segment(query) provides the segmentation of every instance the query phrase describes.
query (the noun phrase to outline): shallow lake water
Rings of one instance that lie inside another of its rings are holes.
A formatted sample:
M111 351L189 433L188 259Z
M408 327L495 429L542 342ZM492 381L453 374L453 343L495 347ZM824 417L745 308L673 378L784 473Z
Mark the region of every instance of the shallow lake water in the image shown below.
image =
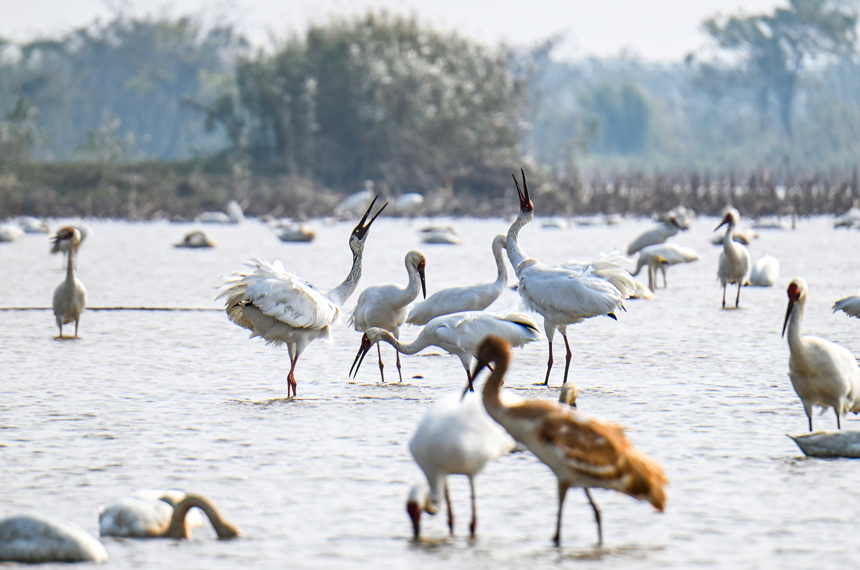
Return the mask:
M450 478L458 535L448 539L444 514L423 517L424 542L413 542L404 503L409 487L423 478L407 449L412 432L428 404L464 385L460 360L435 349L403 358L404 383L380 383L373 350L353 382L346 377L361 338L344 320L334 327L332 342L313 342L297 364L298 400L284 402L289 356L229 322L215 298L221 278L252 257L281 260L287 269L326 289L342 281L351 264L347 238L354 223L314 223L318 237L310 244L284 244L262 223L204 227L218 245L210 251L172 248L195 225L93 221L78 258L78 276L87 287L90 307L146 307L212 309L196 311L87 311L81 319L81 340L59 341L50 310L0 311L0 516L35 510L74 522L98 535L97 507L140 488L178 488L207 495L243 533L237 541L219 541L207 525L189 541L104 539L111 568L438 568L442 566L481 568L799 568L853 566L860 551L858 461L806 459L785 433L804 433L808 423L787 376L788 347L781 335L789 279L803 275L811 287L804 328L860 354L860 322L830 311L833 301L860 286L860 231L833 230L831 219L798 220L796 231L763 230L749 248L753 260L768 253L780 259L781 275L775 288L744 288L739 310L721 310L716 268L720 249L709 242L718 219L698 218L690 231L670 239L699 251L699 262L669 268L669 286L653 301L629 300L617 321L600 317L568 328L574 355L570 375L580 388L579 409L625 426L634 445L662 464L670 480L666 513L612 491L593 492L603 511L605 544L599 549L591 511L582 492L567 494L562 549L552 547L557 498L555 476L527 451L495 460L478 478L478 538L468 540L468 482L462 475ZM363 286L407 280L402 257L413 247L425 251L428 294L446 287L494 280L491 239L510 224L502 219L450 219L465 239L460 246L420 245L418 230L427 222L380 218L370 231L359 290L346 304L347 315ZM0 244L0 265L6 285L0 307L50 307L53 289L63 280L62 258L50 255L47 236L29 235L17 242ZM622 249L653 222L626 218L620 225L544 230L536 220L520 233L525 252L544 261L587 260L614 247ZM547 355L545 340L515 351L506 385L523 398L557 398L563 372L563 345L557 335L551 388L541 388ZM518 294L510 289L491 308L502 312L518 305ZM814 418L816 430L836 428L832 412ZM388 380L396 378L393 348L384 346ZM851 415L843 427L860 430L860 419ZM404 328L406 341L417 336L418 328Z

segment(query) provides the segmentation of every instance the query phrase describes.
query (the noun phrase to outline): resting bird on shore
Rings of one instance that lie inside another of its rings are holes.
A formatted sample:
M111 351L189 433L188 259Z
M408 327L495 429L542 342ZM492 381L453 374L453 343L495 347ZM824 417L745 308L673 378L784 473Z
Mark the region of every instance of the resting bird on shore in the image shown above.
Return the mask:
M150 499L143 499L132 496L123 498L99 509L100 535L133 538L164 538L187 539L192 538L187 517L189 509L197 507L205 513L220 539L229 539L239 536L239 530L225 519L210 500L200 495L192 494L185 495L173 505L166 500Z
M226 311L231 321L251 331L251 337L258 336L275 345L287 344L292 366L288 375L288 398L291 389L295 398L297 383L294 374L297 360L306 347L314 340L331 335L329 327L337 317L343 304L355 290L360 278L364 245L370 226L385 207L387 203L365 224L375 202L375 197L366 212L350 235L349 244L353 257L351 269L344 281L333 289L327 291L318 289L310 283L285 271L281 263L277 261L273 264L260 259L251 260L246 265L252 270L237 272L227 277L218 298L226 297Z
M604 315L616 319L615 310L624 309L623 301L636 291L635 280L620 265L624 258L616 252L602 255L591 263L568 263L557 266L548 266L529 256L523 251L518 242L518 235L521 228L534 218L534 206L530 199L524 173L521 169L523 177L522 189L512 172L520 199L520 213L507 232L507 255L519 279L518 291L526 307L544 316L544 327L549 346L549 356L544 384L548 385L548 381L553 362L552 343L556 329L561 332L567 349L564 378L566 384L572 354L566 333L568 325L579 323L589 318Z
M598 529L598 542L602 544L602 530L601 513L590 493L589 488L612 489L649 502L659 511L663 511L666 500L664 490L667 480L660 465L636 450L625 436L622 428L614 424L585 416L566 403L535 400L506 404L502 399L501 388L510 360L510 347L503 339L491 336L482 343L478 351L474 377L485 367L493 363L493 370L484 387L482 398L487 412L517 441L523 444L554 472L558 480L559 501L554 542L559 546L563 504L568 488L583 488L593 509Z
M472 393L462 395L459 391L438 401L427 410L416 429L409 446L411 454L425 475L429 486L421 485L412 488L407 503L407 509L413 524L414 539L418 539L420 535L420 519L422 510L432 515L437 514L443 495L446 502L450 535L454 535L454 517L447 484L447 476L454 474L466 475L470 480L472 515L469 534L474 537L477 524L475 484L474 479L484 468L489 461L512 451L516 443L497 422L489 417L478 394Z
M378 328L369 328L363 336L360 347L350 370L350 375L356 375L365 356L372 346L379 341L386 341L404 354L414 354L429 346L436 346L459 357L467 375L468 383L468 390L473 391L470 366L472 358L482 340L492 334L503 338L510 344L518 347L539 339L536 323L526 314L512 313L502 316L484 312L472 311L440 316L428 322L414 341L408 344L403 344L388 331Z
M687 229L680 224L675 216L671 215L662 223L656 227L643 233L630 244L627 251L628 255L632 255L644 248L649 246L663 243L670 237L676 235L679 231Z
M503 251L506 246L506 236L498 235L493 239L492 248L497 267L497 279L491 283L449 288L438 291L425 300L415 305L410 311L406 322L415 325L424 325L434 318L443 315L467 311L480 311L485 309L499 297L507 285L507 269Z
M739 220L740 216L736 209L730 208L725 215L721 223L716 227L714 232L724 225L728 226L723 241L723 251L719 256L718 276L723 287L722 308L726 307L726 294L727 284L734 283L737 287L736 308L739 308L739 296L745 277L749 270L750 262L749 253L745 247L733 240L733 232Z
M108 559L107 552L99 540L78 526L49 516L34 513L18 515L0 519L0 562L44 563L57 562L86 562L101 563Z
M87 296L85 287L75 274L75 256L82 239L80 231L72 226L68 226L60 229L52 239L53 245L51 252L56 253L61 252L66 254L66 278L55 290L53 297L53 310L60 334L54 338L63 339L62 328L64 324L75 323L75 331L74 338L79 338L78 332L80 317L86 306Z
M788 344L790 349L789 374L794 390L800 398L809 421L810 433L812 429L812 416L813 406L819 406L823 408L833 408L837 421L837 428L841 429L841 417L850 411L856 414L860 411L860 368L853 354L845 348L820 338L802 334L802 320L809 287L804 279L798 277L792 280L787 290L789 300L782 334L788 333Z
M418 250L412 250L405 255L405 265L409 280L405 287L395 284L378 285L366 288L360 295L351 317L351 321L356 331L363 332L373 327L382 328L392 333L395 338L399 339L401 325L405 322L408 312L408 306L420 292L426 297L425 271L426 256ZM384 383L383 364L380 345L377 345L379 352L379 366L381 378ZM397 352L396 366L402 383L400 353Z

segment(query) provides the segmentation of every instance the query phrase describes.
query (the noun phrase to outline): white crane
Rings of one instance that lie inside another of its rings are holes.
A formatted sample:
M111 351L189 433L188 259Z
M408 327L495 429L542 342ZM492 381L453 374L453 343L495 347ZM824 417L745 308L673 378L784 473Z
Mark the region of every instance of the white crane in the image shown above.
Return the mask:
M350 371L350 375L357 374L364 357L373 345L380 341L388 342L400 352L406 354L414 354L429 346L435 346L459 357L469 380L468 390L473 391L471 372L470 367L471 361L481 341L491 334L504 338L511 345L519 347L539 339L536 323L527 314L511 313L503 316L482 312L473 311L450 314L438 317L428 322L414 341L404 345L388 331L378 328L369 328L362 337L362 342Z
M488 415L478 394L457 392L438 401L427 410L416 429L409 445L410 452L426 477L428 485L419 485L412 488L407 503L407 511L412 521L415 540L420 537L420 519L422 510L432 515L437 513L443 496L447 506L449 531L454 535L454 517L447 484L447 476L455 474L465 475L470 479L472 517L470 525L470 535L474 537L477 523L475 484L474 479L484 468L488 462L513 450L516 444L506 431Z
M401 325L405 322L408 312L408 306L421 292L426 298L425 268L427 259L421 251L412 250L405 255L405 265L409 280L405 287L395 284L378 285L366 288L360 295L351 317L351 321L356 331L363 332L373 327L382 328L392 333L399 340ZM384 367L381 354L381 346L377 345L379 353L379 367L382 380L384 383ZM400 354L398 351L396 363L401 383L402 381Z
M638 257L635 271L630 274L637 277L643 266L648 266L649 270L649 288L653 291L657 289L656 269L660 269L662 273L664 281L664 287L667 287L666 271L669 266L684 263L689 263L698 260L699 256L693 249L675 244L656 244L641 249Z
M746 248L733 239L733 232L739 220L740 216L736 209L730 208L726 213L721 223L716 227L714 232L724 225L727 226L723 242L723 251L719 256L718 275L723 288L722 308L726 307L726 294L727 284L732 283L737 285L736 309L739 305L739 295L745 277L749 270L750 262L749 254Z
M78 331L80 317L86 306L87 296L85 287L75 274L75 256L82 239L80 231L74 227L68 226L60 229L52 239L52 253L61 252L67 254L66 267L66 278L55 290L53 297L53 310L59 330L58 340L63 338L62 328L64 324L75 323L75 331L74 338L79 338Z
M842 297L835 302L832 308L834 313L837 311L841 310L849 316L860 318L860 294Z
M681 225L676 216L671 215L656 227L643 233L632 242L628 247L627 254L631 255L648 246L664 243L669 237L676 235L679 231L688 229Z
M42 563L59 562L87 562L102 563L108 559L107 551L98 539L77 525L52 517L36 513L11 516L0 520L0 562Z
M792 280L787 289L788 305L782 335L788 330L788 343L790 351L789 368L789 376L795 391L800 398L809 421L809 428L812 432L812 407L833 408L836 415L837 427L841 430L841 417L850 411L856 414L860 411L860 368L853 354L845 348L820 338L801 334L802 322L808 291L807 281L799 277Z
M616 319L614 311L624 309L623 301L636 291L635 281L621 265L624 258L616 253L604 254L591 263L567 263L560 266L549 266L527 256L518 243L518 234L521 228L534 218L534 207L530 199L524 173L521 169L523 177L523 189L512 172L520 200L520 213L507 232L507 255L519 279L518 291L527 307L543 316L546 336L549 343L549 356L545 381L547 385L553 362L552 343L556 329L561 332L567 349L564 380L566 384L572 354L566 334L568 325L579 323L588 318L603 315Z
M377 198L374 189L374 183L370 180L365 180L364 185L365 189L361 191L353 193L342 200L333 210L333 215L339 219L350 218L367 209L368 205Z
M438 291L425 300L415 305L410 311L406 322L415 325L423 325L436 317L457 312L483 310L493 303L501 294L507 285L507 269L503 251L506 246L506 235L496 235L492 243L492 249L497 267L497 279L491 283L449 288Z
M583 488L593 509L598 529L598 541L602 544L601 513L590 493L589 488L612 489L649 502L662 513L665 505L664 487L667 480L660 465L635 449L625 436L620 426L581 414L573 407L563 402L532 400L509 404L503 401L501 389L510 358L510 346L500 337L488 337L478 349L474 378L485 367L493 363L493 371L484 387L482 397L485 408L491 417L501 424L512 437L525 446L553 471L558 480L559 501L554 542L559 546L563 504L568 488Z
M203 230L195 230L186 234L181 242L175 243L173 247L182 248L190 248L194 249L201 248L213 248L216 244Z
M297 385L294 373L298 358L311 341L330 335L330 326L338 315L343 304L354 291L360 278L364 245L370 226L385 207L387 203L364 225L374 205L375 199L350 235L349 244L353 257L351 269L344 281L333 289L326 291L318 289L310 283L285 271L279 260L273 264L255 258L246 264L252 271L240 271L228 276L218 298L226 297L226 311L231 321L251 331L251 337L258 336L275 345L287 344L292 366L288 375L288 398L290 390L295 398Z
M758 259L753 265L749 279L749 285L759 287L766 287L773 286L776 282L779 276L779 263L777 259L770 255L766 255Z
M422 194L413 192L402 194L394 199L393 207L397 214L409 217L413 217L417 214L424 202L424 198Z
M130 538L157 538L162 537L180 539L191 538L190 525L187 520L188 511L196 506L205 513L220 539L229 539L239 536L239 530L225 519L210 500L203 496L194 494L184 494L180 492L183 497L173 504L167 499L174 500L178 498L175 494L167 494L161 499L145 499L132 496L123 498L99 509L100 535Z

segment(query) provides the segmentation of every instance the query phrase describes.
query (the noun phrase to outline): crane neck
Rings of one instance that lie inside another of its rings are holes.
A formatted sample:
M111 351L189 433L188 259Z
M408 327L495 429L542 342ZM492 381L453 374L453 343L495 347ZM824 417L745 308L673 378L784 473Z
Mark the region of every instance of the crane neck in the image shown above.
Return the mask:
M337 306L342 306L346 301L354 292L360 279L362 271L362 263L363 249L358 252L354 252L353 255L352 265L349 273L342 283L328 292L328 296Z
M405 344L400 341L391 333L385 330L380 330L380 336L379 341L385 341L397 349L399 353L410 355L415 354L431 344L426 340L426 327L412 343Z
M528 258L528 255L523 251L518 242L518 236L520 229L534 217L533 212L523 213L522 211L510 227L507 234L506 251L511 264L517 273L521 262Z
M501 247L495 247L494 245L493 252L497 267L497 278L493 285L498 289L502 291L507 284L508 280L507 267L505 257Z
M735 246L733 238L734 226L734 222L728 222L726 232L723 243L723 248L726 255L734 255Z
M421 291L421 282L417 267L407 261L405 264L408 276L408 281L406 287L400 290L396 296L392 299L392 305L399 308L404 307L416 299Z
M802 324L806 299L805 297L798 300L793 307L789 318L787 334L788 343L791 350L799 349L804 343L802 331Z
M493 364L493 370L486 382L483 389L482 398L485 407L490 415L498 421L498 417L504 412L505 406L501 401L500 392L503 383L503 379L509 364L509 354L498 354Z
M175 506L170 524L165 533L166 537L181 539L191 538L186 519L188 511L193 507L197 507L204 511L220 539L232 538L238 535L238 530L226 521L210 501L204 497L197 495L186 495L186 497Z
M74 281L75 277L75 247L70 247L67 258L66 277L66 281L70 283Z

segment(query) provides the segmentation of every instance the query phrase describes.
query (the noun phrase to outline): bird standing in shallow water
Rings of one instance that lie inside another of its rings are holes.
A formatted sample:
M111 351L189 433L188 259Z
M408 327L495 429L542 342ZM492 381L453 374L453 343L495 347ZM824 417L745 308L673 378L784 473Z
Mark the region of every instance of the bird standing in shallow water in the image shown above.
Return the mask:
M488 462L513 450L516 444L500 425L490 418L483 406L480 396L474 393L468 393L464 396L458 391L438 401L428 409L416 429L409 446L411 454L426 476L429 487L421 485L412 488L407 503L407 509L413 524L414 538L418 539L420 535L420 519L422 510L432 515L437 513L443 495L447 505L449 531L454 535L454 518L447 483L447 475L460 474L468 476L471 492L472 518L470 524L470 535L474 537L477 523L475 486L474 479L484 468Z
M558 480L559 503L554 542L559 546L563 504L568 488L582 487L593 509L598 529L598 540L602 544L602 529L601 514L588 488L612 489L649 502L662 513L666 501L664 488L667 481L661 466L635 449L624 435L622 428L614 424L585 416L566 403L535 400L509 404L502 401L501 386L510 361L510 346L501 338L490 336L479 346L474 376L491 363L495 366L484 387L482 397L486 409L490 416L503 426L512 437L524 445L554 472Z
M507 232L507 255L519 279L518 291L526 307L544 316L544 327L549 346L549 355L544 385L547 385L553 362L552 343L556 329L561 332L567 349L564 378L566 384L572 354L566 334L568 324L575 324L596 316L605 315L616 320L615 311L624 309L623 301L636 291L635 280L621 266L622 257L616 253L607 254L590 263L568 263L557 266L549 266L527 256L518 243L519 230L534 217L534 206L530 199L524 173L521 169L523 180L522 188L512 172L520 199L520 213Z
M860 411L860 368L853 354L845 348L820 338L802 334L802 320L809 287L804 279L798 277L791 281L786 292L789 300L783 328L783 337L788 330L788 344L790 349L789 374L794 390L800 398L809 421L809 430L812 431L812 406L832 407L836 415L837 427L841 430L841 417L850 411L856 414Z
M499 297L507 285L507 271L506 262L503 251L506 246L506 236L498 235L493 239L492 248L497 267L497 278L495 282L475 285L449 288L438 291L425 300L415 305L410 311L406 322L415 325L424 325L434 318L439 316L466 311L480 311L485 309Z
M246 265L252 270L237 272L227 277L218 298L226 297L226 311L231 321L251 331L251 337L258 336L275 345L287 344L292 366L288 375L288 398L291 389L295 398L297 385L294 373L298 358L311 341L330 336L330 326L338 315L343 304L355 290L361 275L362 259L365 241L372 223L384 209L387 203L365 224L375 202L375 197L366 212L350 235L349 244L353 257L351 269L345 280L334 289L323 291L298 277L284 271L282 264L278 261L273 264L257 259L249 261Z
M730 207L721 223L716 227L714 231L726 224L727 228L723 242L723 251L719 256L718 275L723 288L722 308L726 307L726 294L727 284L734 283L737 287L736 308L739 308L739 296L745 277L749 270L750 262L749 253L744 246L734 241L733 232L740 218L738 211Z
M64 324L75 323L75 331L74 338L79 338L78 332L80 317L86 306L87 296L85 287L75 274L76 265L75 258L77 250L82 240L82 236L79 230L71 226L68 226L60 229L53 238L52 253L66 253L66 278L55 290L53 297L53 310L59 330L58 340L63 338L62 328Z
M395 284L379 285L366 288L360 295L352 315L351 320L356 331L363 332L372 327L382 328L390 332L399 340L400 326L405 322L408 312L408 306L417 296L420 291L426 298L425 270L426 256L418 250L412 250L405 255L405 264L408 275L408 284L404 287ZM383 364L380 345L377 345L379 352L379 367L382 380L384 382ZM402 383L400 355L397 351L396 366Z

